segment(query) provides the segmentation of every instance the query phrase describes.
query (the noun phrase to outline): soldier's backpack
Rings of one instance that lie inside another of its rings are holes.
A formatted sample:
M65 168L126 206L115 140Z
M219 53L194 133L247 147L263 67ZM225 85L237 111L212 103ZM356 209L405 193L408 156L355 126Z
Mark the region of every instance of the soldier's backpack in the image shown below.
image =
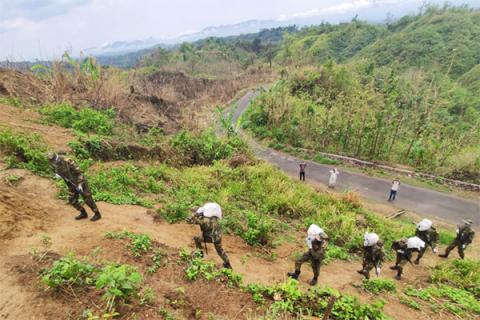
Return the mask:
M221 219L222 217L222 211L220 205L216 203L206 203L205 205L197 210L197 213L200 213L204 215L202 216L209 218L214 217L218 217L216 218Z
M322 228L315 224L311 224L307 231L307 236L306 241L307 245L311 250L312 246L312 241L319 235L326 235L326 234Z

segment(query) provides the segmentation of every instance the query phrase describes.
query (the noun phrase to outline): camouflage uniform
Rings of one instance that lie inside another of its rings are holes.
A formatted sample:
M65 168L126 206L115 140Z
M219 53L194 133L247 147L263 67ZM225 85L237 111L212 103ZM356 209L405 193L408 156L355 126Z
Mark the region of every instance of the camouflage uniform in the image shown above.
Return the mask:
M425 242L425 246L420 250L417 257L415 261L415 264L419 264L420 259L422 258L429 245L434 251L435 249L438 241L439 235L435 228L433 226L428 229L423 231L416 229L416 236Z
M412 252L420 252L420 250L413 248L408 248L407 243L407 239L402 239L400 240L394 241L392 245L392 249L396 251L396 261L394 266L389 268L393 270L397 270L397 275L395 279L400 280L403 272L403 268L407 262L411 262Z
M457 235L453 241L446 249L445 254L439 256L445 258L449 256L450 251L457 247L458 252L461 258L464 259L464 251L466 248L473 240L475 233L471 227L471 223L467 223L462 226L458 226Z
M383 243L379 241L378 243L372 246L364 246L364 253L362 266L362 270L359 270L358 273L363 274L368 280L370 277L370 273L371 269L376 268L380 268L384 260Z
M320 239L314 239L312 242L312 248L307 251L303 255L296 259L295 264L295 272L289 272L287 275L297 280L301 272L301 268L302 264L306 262L310 262L313 272L313 277L309 284L316 285L319 275L321 263L323 259L328 242L328 235L324 234L320 235Z
M69 195L68 202L81 213L76 219L80 219L88 217L87 213L79 200L81 195L86 205L88 205L95 214L92 219L93 221L98 220L101 216L90 191L89 186L81 170L72 159L60 156L55 156L50 162L53 169L66 183L69 191Z
M222 238L220 227L218 223L218 217L212 217L208 218L201 215L195 215L188 219L188 222L199 225L202 232L202 236L194 237L196 248L200 250L203 256L203 248L202 243L213 243L216 250L218 254L222 259L224 263L223 266L227 268L231 268L230 262L228 257L226 253L221 244Z

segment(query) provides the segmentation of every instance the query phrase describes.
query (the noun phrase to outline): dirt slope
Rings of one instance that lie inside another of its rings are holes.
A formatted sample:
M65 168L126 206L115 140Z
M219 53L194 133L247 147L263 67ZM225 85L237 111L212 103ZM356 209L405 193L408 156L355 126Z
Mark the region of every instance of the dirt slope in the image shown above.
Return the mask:
M88 255L97 247L102 248L102 258L115 259L121 257L114 254L119 247L104 240L104 232L125 229L130 231L147 233L153 236L155 240L169 248L174 252L186 247L193 248L192 237L198 233L198 227L184 224L171 225L155 221L145 208L134 206L120 206L103 203L98 204L105 218L95 223L84 221L73 221L76 211L55 197L56 189L52 181L32 175L22 170L15 170L15 174L24 177L16 187L5 183L4 176L13 173L9 170L0 172L0 219L1 223L0 244L0 309L0 319L48 319L48 313L59 307L58 302L42 291L41 287L31 286L36 279L30 279L28 287L22 280L22 269L17 261L24 261L31 248L40 246L40 234L45 233L52 237L53 246L49 249L62 255L72 251L79 255ZM285 279L285 273L293 267L291 252L303 249L291 244L286 244L277 249L278 259L273 262L262 259L238 237L225 236L224 246L231 259L234 269L242 274L247 283L271 283ZM355 271L359 268L359 262L336 262L321 268L320 284L333 287L346 293L361 294L361 300L368 301L377 298L363 292L352 285L360 285L361 279ZM385 308L386 313L397 319L419 319L419 313L400 304L390 297L386 296L388 303ZM423 266L416 267L408 266L401 286L426 281L427 269ZM243 309L241 317L237 315L239 311L236 301L231 301L220 311L228 318L234 314L239 318L246 318L249 308ZM159 280L155 289L162 292L178 285L178 283L166 284ZM310 267L306 266L299 280L304 284L311 276ZM208 258L220 265L221 261L214 253L214 248L210 246ZM423 265L433 265L439 261L428 253ZM385 267L382 277L392 278L394 273ZM451 319L448 315L436 314L435 319ZM434 316L427 312L422 314L423 320ZM212 303L219 298L211 296ZM180 268L175 275L181 276Z

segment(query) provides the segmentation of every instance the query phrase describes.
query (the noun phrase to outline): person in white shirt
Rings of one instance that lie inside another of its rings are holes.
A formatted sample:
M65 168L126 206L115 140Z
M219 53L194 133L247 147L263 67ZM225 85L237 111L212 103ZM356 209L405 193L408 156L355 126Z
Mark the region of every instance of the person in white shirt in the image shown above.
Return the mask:
M337 169L338 168L334 168L329 171L330 173L329 181L328 186L330 188L335 188L336 183L339 172Z
M388 201L393 201L397 198L396 197L400 184L400 182L398 178L395 178L392 182L392 184Z

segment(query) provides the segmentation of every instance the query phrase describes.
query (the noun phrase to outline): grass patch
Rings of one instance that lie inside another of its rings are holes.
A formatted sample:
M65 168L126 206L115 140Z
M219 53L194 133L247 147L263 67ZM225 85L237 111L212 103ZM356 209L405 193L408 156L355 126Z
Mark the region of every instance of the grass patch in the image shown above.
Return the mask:
M9 130L0 130L0 150L6 155L5 162L9 168L22 168L30 170L35 173L41 175L49 175L51 171L46 157L47 147L43 142L40 135L36 134L27 135L20 133L15 133Z
M383 292L396 292L396 286L393 280L387 279L369 279L371 280L364 279L363 282L363 288L368 291L374 294L377 294Z
M480 299L480 261L456 259L457 260L450 260L435 266L432 270L430 276L431 283L439 284L445 284L466 290L473 294L476 297Z
M55 124L67 128L72 128L77 131L85 133L94 133L102 135L110 135L113 133L115 113L112 109L103 110L101 111L90 108L83 108L78 110L68 103L61 103L63 104L47 105L42 107L40 111L47 123Z

